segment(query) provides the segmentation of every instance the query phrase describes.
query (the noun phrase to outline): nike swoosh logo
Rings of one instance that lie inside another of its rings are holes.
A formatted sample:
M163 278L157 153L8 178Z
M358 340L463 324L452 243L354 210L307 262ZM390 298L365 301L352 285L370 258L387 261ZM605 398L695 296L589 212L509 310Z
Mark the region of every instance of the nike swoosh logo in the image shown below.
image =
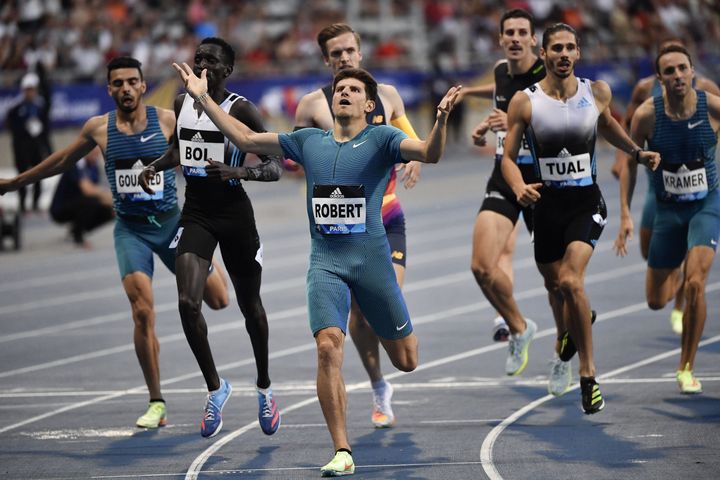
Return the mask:
M398 331L401 331L409 322L409 320L405 322L402 326L396 327L397 332Z
M700 120L700 121L693 123L688 123L688 129L693 129L704 122L704 120Z
M351 147L356 148L367 142L367 140L361 142L360 143L354 144L353 145L353 146Z
M147 137L141 135L140 140L141 143L144 143L148 141L157 135L158 134L157 132Z

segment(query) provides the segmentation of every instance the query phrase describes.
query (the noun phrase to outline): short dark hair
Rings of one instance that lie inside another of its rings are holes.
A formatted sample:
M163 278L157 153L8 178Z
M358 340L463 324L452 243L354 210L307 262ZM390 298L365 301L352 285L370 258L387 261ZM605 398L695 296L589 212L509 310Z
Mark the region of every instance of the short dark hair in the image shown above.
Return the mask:
M353 78L358 80L365 84L366 97L368 100L377 101L377 92L378 86L377 82L370 73L363 69L357 68L358 69L353 68L349 69L344 69L337 73L333 81L333 93L339 81L348 78Z
M685 55L688 59L691 68L693 65L691 56L688 50L684 46L676 44L671 44L663 48L662 48L656 57L655 62L656 73L660 74L659 60L663 56L670 53L681 53Z
M511 18L524 18L528 20L530 24L530 29L531 35L535 35L534 17L527 10L517 8L506 11L502 16L500 20L500 34L504 34L504 22Z
M142 65L140 61L132 57L126 56L119 56L121 57L116 57L110 60L107 65L107 80L110 84L110 74L112 70L123 68L134 68L138 70L140 75L140 79L143 80Z
M346 33L352 33L356 40L359 49L361 43L359 34L353 30L350 25L343 23L335 23L324 28L317 34L317 42L321 49L323 57L328 59L327 42L330 40Z
M234 67L235 56L235 52L231 45L221 38L217 37L205 37L200 43L200 45L207 44L216 45L220 47L222 52L223 61L227 66Z
M579 38L577 33L575 29L569 25L565 23L555 23L546 29L543 34L542 43L542 48L546 51L550 41L550 37L554 34L561 31L566 31L571 33L574 35L576 44L579 48Z

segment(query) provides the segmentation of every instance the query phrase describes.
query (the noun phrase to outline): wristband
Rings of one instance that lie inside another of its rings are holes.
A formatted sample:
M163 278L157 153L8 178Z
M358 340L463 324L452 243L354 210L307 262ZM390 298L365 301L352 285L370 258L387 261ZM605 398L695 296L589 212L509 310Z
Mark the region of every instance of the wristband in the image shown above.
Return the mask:
M205 103L205 102L209 96L207 91L197 97L195 101L201 104Z
M643 153L643 149L638 147L639 148L633 148L630 154L636 163L640 163L639 160L639 156L642 151Z

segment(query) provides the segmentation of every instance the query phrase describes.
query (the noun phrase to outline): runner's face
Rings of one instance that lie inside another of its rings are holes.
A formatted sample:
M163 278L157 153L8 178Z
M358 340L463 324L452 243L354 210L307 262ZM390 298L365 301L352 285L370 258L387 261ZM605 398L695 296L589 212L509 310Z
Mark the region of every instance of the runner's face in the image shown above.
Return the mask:
M135 68L119 68L111 71L108 86L108 93L114 100L119 110L128 113L135 111L139 105L142 97L146 90L146 84L141 78L139 70Z
M694 69L690 64L689 58L684 54L680 52L671 52L661 56L658 63L660 72L658 76L668 95L673 95L679 97L683 97L689 93L692 87L692 82L694 75Z
M353 33L347 32L331 39L326 42L326 48L328 56L325 60L326 65L332 69L334 76L341 70L349 68L359 68L362 57L355 37Z
M200 76L203 69L207 70L208 91L214 92L225 80L232 72L232 68L225 64L223 60L222 49L219 45L211 44L203 44L198 46L195 53L193 71L195 75Z
M556 77L561 78L566 78L573 74L575 65L580 57L580 51L577 45L575 37L571 32L561 30L553 34L550 39L547 50L541 49L541 56L543 57L547 71Z
M503 33L500 34L499 43L504 52L505 56L509 60L521 60L532 55L532 49L536 46L537 42L536 36L531 34L531 26L529 20L525 18L507 18L503 24Z
M343 118L364 117L374 106L374 102L367 99L364 83L357 79L353 78L346 78L337 83L333 97L333 112L336 118Z

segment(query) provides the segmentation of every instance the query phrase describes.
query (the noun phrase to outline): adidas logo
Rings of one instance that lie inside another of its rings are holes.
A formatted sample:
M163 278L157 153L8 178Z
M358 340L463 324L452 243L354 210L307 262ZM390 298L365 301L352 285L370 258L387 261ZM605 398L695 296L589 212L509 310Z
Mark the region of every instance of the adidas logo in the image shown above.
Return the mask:
M582 97L577 106L577 108L581 108L591 106L591 104L587 99L586 97Z
M677 171L677 173L685 173L690 171L685 164L682 164L680 168Z
M201 132L196 132L196 133L191 139L192 142L204 142L204 140L200 133Z
M344 196L339 188L337 188L330 194L330 198L344 198Z
M144 165L140 159L139 159L132 165L131 169L143 169L144 167Z
M568 152L566 148L563 148L559 154L558 153L558 158L565 158L573 156Z

